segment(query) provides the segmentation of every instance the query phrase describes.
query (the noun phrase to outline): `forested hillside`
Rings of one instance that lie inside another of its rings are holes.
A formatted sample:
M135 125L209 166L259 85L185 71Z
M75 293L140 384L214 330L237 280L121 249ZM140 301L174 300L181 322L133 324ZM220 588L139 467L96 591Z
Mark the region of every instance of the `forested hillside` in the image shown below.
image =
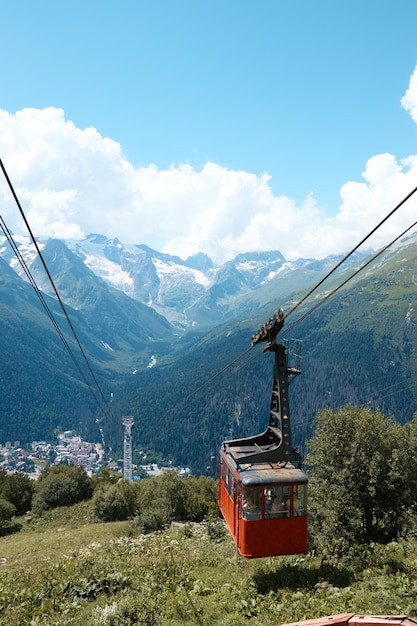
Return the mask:
M0 258L0 285L1 289L0 314L2 325L0 336L1 357L0 362L1 398L0 441L13 440L30 441L51 436L55 429L61 425L80 428L86 433L95 416L96 408L94 401L83 384L81 377L59 339L32 288L17 277L4 261ZM63 316L53 300L48 299L50 307L59 323L64 323ZM87 336L82 335L86 350L93 355L94 350ZM78 322L78 315L74 311L74 323ZM75 350L75 342L69 340L71 348Z
M324 298L325 294L345 280L352 270L336 275L324 291L287 320L283 335L301 339L303 343L302 375L297 377L290 386L294 441L303 449L305 439L310 436L314 417L323 407L337 408L347 403L377 407L402 423L409 421L417 408L417 318L414 306L417 278L416 264L417 248L412 246L397 254L391 253L386 261L375 268L368 268L298 324L293 325ZM249 348L252 334L273 313L271 301L256 317L237 321L216 329L186 351L176 363L136 377L124 390L127 400L121 401L120 410L135 415L136 424L134 436L137 446L154 449L182 464L189 464L198 472L204 471L224 438L252 434L263 430L267 425L272 375L272 358L268 353L260 354L258 347L213 380L210 379ZM282 305L287 312L301 298L301 293L295 293L289 302L275 302L275 310Z
M59 242L51 242L48 255L60 258L62 268L69 264L79 289L66 294L78 298L68 310L82 344L104 393L105 411L97 405L55 332L31 287L20 279L2 259L0 315L2 320L0 373L3 393L0 417L0 441L53 438L56 428L71 429L90 439L101 440L100 427L112 458L121 457L123 448L122 415L134 415L133 446L134 461L140 460L138 451L146 451L147 456L190 467L195 473L215 472L212 458L225 438L252 434L264 430L268 419L272 373L272 357L258 346L249 351L252 334L281 306L287 314L308 291L307 277L301 290L278 275L266 285L245 296L235 308L235 318L203 335L193 332L175 338L171 328L153 311L143 318L144 306L105 285L78 261L69 256ZM377 407L404 423L410 419L417 407L417 319L414 305L417 280L417 245L412 238L395 249L387 252L333 295L328 295L354 272L354 268L338 272L286 320L281 339L294 337L302 340L302 373L290 386L294 443L303 449L317 411L326 406L336 409L347 403ZM58 320L64 320L56 302L45 296ZM65 294L64 269L56 282ZM126 372L126 362L138 365ZM70 338L68 343L76 349L75 340Z

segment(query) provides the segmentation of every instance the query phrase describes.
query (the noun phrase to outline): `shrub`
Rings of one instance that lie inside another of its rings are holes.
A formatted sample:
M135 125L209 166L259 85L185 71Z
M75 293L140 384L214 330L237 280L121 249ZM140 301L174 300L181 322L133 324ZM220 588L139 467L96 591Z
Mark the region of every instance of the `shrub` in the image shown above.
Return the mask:
M137 519L138 525L141 531L146 534L163 530L170 525L172 518L170 511L156 508L152 508L141 512Z
M60 465L45 469L38 481L32 502L32 509L37 512L60 506L68 506L92 497L92 481L87 475L83 468L71 465L69 466Z
M388 542L402 534L411 520L410 514L417 499L415 475L417 470L417 413L409 424L402 426L391 418L387 418L378 410L372 411L367 407L357 407L346 405L334 413L329 407L323 410L316 416L314 436L308 443L310 451L306 458L306 463L311 466L309 481L310 504L309 511L309 524L313 544L320 552L328 557L345 554L357 544L368 544L372 542Z
M93 509L95 517L101 521L123 521L132 517L136 511L136 492L134 485L130 484L125 481L121 481L115 484L109 484L96 490L93 499Z
M110 469L106 467L101 469L99 473L94 476L92 480L94 491L97 489L110 484L114 484L118 482L120 475L118 477L116 474L112 473Z
M3 498L0 498L0 525L11 520L11 519L14 515L16 510L13 504Z
M163 517L170 522L175 519L180 520L186 519L186 497L185 484L186 480L179 477L175 471L168 471L159 476L143 480L138 485L139 492L138 499L138 505L140 516L147 515L151 510L155 513L154 518L161 517L161 512L163 513Z
M27 475L18 472L5 477L1 492L1 496L12 504L13 504L16 510L16 515L23 515L31 509L31 505L34 489L34 485Z
M209 519L207 522L207 534L210 540L217 543L221 543L225 538L227 534L225 523L219 518L215 519Z
M94 623L107 626L133 626L141 624L148 626L156 626L160 621L161 610L159 606L160 603L157 598L149 592L145 593L141 593L124 597L118 602L114 602L110 605L107 605L103 608L97 608L96 612L97 619Z
M191 477L185 480L185 489L186 495L185 502L186 520L190 521L199 522L208 517L213 517L218 516L217 491L218 491L217 483L211 477L200 476L199 478Z
M208 517L218 516L217 495L217 483L212 479L204 476L197 478L193 477L185 478L179 477L175 471L168 471L159 476L141 481L138 486L139 492L138 500L140 517L144 516L149 520L159 520L165 525L173 520L198 522Z
M39 488L35 493L33 498L32 505L33 510L38 513L44 510L61 506L68 506L74 502L76 490L73 481L62 474L58 475L52 475L47 479L44 480Z

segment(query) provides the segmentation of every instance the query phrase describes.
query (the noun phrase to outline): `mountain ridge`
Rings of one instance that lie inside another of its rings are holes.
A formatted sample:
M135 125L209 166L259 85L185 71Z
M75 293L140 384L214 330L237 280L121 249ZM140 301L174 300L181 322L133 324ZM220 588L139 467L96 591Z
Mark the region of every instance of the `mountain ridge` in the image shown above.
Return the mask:
M306 275L309 282L321 274L323 268L342 259L341 255L319 261L315 259L302 259L292 262L287 261L279 251L241 253L217 267L208 256L200 253L185 260L154 250L143 244L125 245L116 238L109 238L93 232L83 240L60 240L67 250L66 262L69 262L69 251L73 254L73 271L79 273L79 261L98 278L127 296L153 309L162 316L181 334L194 330L204 332L234 316L238 301L245 299L246 309L250 308L251 295L263 287L265 292L269 285L274 286L278 278L289 277L293 283L304 284ZM30 269L46 290L50 290L32 244L28 239L20 236L17 241ZM22 275L10 251L4 244L0 250L0 254ZM52 275L66 270L57 266L57 259L49 255L48 264ZM62 298L72 305L72 299L78 298L78 294L69 294L68 289ZM41 250L48 250L51 240L40 242ZM349 263L356 261L365 255L357 254ZM252 310L259 306L255 298Z

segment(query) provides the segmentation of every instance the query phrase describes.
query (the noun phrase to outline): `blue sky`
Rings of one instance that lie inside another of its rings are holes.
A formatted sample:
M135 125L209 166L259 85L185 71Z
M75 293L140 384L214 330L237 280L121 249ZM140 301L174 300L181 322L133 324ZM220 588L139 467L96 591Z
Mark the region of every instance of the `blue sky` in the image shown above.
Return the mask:
M0 96L0 152L4 163L40 235L82 236L93 230L156 247L184 257L201 249L221 261L252 246L279 249L289 256L311 256L346 250L361 238L361 230L355 225L346 234L345 212L351 211L350 225L366 214L364 229L374 226L411 188L409 171L417 165L398 165L417 152L416 118L401 105L417 63L417 4L415 0L389 1L281 0L165 1L121 0L117 2L90 0L68 2L16 0L3 6L0 27L3 55ZM1 191L8 219L17 228L5 189ZM379 155L392 155L373 162L371 179L363 177L368 161ZM401 169L402 181L394 183L396 165ZM324 238L334 243L317 249ZM341 188L350 193L341 199Z

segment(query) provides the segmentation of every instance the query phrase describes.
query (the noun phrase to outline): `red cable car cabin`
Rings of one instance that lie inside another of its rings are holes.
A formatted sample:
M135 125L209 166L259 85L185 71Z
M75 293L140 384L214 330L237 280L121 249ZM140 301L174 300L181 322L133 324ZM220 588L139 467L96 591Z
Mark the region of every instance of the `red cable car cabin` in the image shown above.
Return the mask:
M269 423L268 429L259 435L238 440L224 442L220 452L219 471L219 507L231 533L240 554L249 558L298 554L307 552L309 548L307 534L307 477L301 468L301 455L292 447L288 399L288 383L290 377L299 374L299 370L287 366L286 346L275 344L276 333L283 327L284 316L281 309L252 339L253 345L259 341L268 340L265 349L275 352L274 372Z
M219 480L219 506L240 554L249 558L297 554L306 552L309 548L307 540L307 476L302 470L289 463L282 462L248 463L236 463L230 452L229 444L225 443L220 455ZM232 453L239 453L236 447Z

